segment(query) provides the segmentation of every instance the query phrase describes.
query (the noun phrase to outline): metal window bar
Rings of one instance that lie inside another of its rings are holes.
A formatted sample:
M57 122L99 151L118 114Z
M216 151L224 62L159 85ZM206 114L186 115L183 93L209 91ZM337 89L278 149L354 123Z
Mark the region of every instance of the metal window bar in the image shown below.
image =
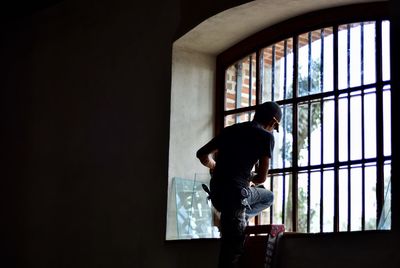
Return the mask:
M249 99L248 97L249 105L247 106L251 106L252 102L252 94L253 90L252 86L253 82L252 79L253 77L252 72L253 72L252 68L253 66L253 62L252 55L249 55ZM249 118L250 116L251 112L250 114L249 112Z
M272 45L272 50L271 54L272 59L271 68L271 100L274 101L275 91L275 76L276 54L275 56L276 49L275 45L276 44Z
M274 208L272 205L270 208L270 222L273 223L274 221ZM271 191L273 191L274 183L273 184L274 178L273 174L270 178L270 187Z
M261 103L261 99L263 87L264 75L264 55L263 50L257 50L256 53L256 77L259 78L255 81L257 82L256 87L256 105L260 104ZM255 221L255 225L258 225L260 221L259 216L257 215L254 220Z
M348 92L347 96L347 153L347 159L350 160L351 158L351 145L350 147L351 141L351 101L350 92ZM347 32L347 88L351 87L350 86L351 72L351 35L351 24L346 24ZM347 165L347 177L348 183L347 194L348 198L347 211L347 230L351 232L351 167Z
M284 81L283 88L284 94L283 98L286 99L287 91L286 85L287 79L287 40L284 40L284 73L283 77ZM285 218L286 212L285 214L286 194L286 173L283 173L283 178L282 176L283 184L283 191L282 195L283 199L282 208L282 224L286 223L285 222ZM285 168L286 160L285 162L286 152L286 130L283 130L283 141L282 148L283 152L282 157L282 167ZM284 127L286 126L286 106L284 106L283 109L283 117L281 120Z
M376 81L377 85L376 90L376 112L377 120L376 124L377 134L377 174L377 185L376 189L377 195L377 224L381 214L383 206L384 200L384 162L383 125L383 98L382 67L382 20L378 20L376 23Z
M256 76L258 79L257 78L256 95L256 104L260 104L261 102L261 95L263 88L264 75L263 71L264 67L264 63L263 65L264 59L263 52L259 50L257 50L256 55Z
M324 92L324 36L324 29L321 29L321 46L320 57L321 61L320 68L320 92ZM323 216L324 208L324 201L323 197L324 191L323 192L324 182L324 174L323 169L320 169L320 232L323 232L323 224L324 214ZM324 164L324 119L323 115L324 108L323 110L324 104L323 100L321 97L320 108L321 132L320 148L321 148L320 152L321 164Z
M249 56L249 91L248 106L250 107L252 106L253 96L253 58L252 54L250 55ZM251 111L249 111L248 116L248 120L251 121Z
M322 170L332 169L336 168L338 166L342 168L346 166L354 166L358 165L359 166L363 164L363 162L366 166L369 165L377 163L377 159L378 158L375 157L371 158L367 158L363 160L362 159L346 161L342 161L338 163L318 164L319 165L304 166L295 168L293 167L279 168L271 169L269 170L271 174L276 174L286 172L286 173L299 172L305 172L309 169L311 170L324 169ZM391 160L391 156L384 156L382 161L389 161Z
M361 148L362 152L361 156L363 161L365 160L365 99L364 101L365 94L364 89L362 89L361 94L361 129L362 133L361 138ZM361 209L362 211L361 228L364 232L365 228L365 215L366 211L365 204L366 203L365 196L366 191L365 190L366 185L365 184L365 165L363 162L362 167L362 184L361 203L362 207ZM360 56L361 74L360 72L361 85L364 85L364 24L365 23L361 22L360 27L361 31L360 36Z
M334 172L334 232L339 232L339 164L338 166L339 160L339 135L338 126L339 128L338 117L339 113L338 108L338 94L339 96L338 87L338 27L336 24L333 28L333 44L334 48L333 51L334 55L333 60L333 84L334 84L333 88L335 97L334 106L334 161L335 165Z
M242 61L239 61L236 65L236 83L235 90L236 96L235 107L236 109L241 107L241 100L242 82L242 70L243 66ZM239 116L235 116L235 123L238 123Z
M298 149L298 143L297 138L293 139L292 162L293 169L292 176L292 222L293 220L292 227L294 233L298 230L297 222L298 223ZM293 95L293 99L296 100L298 96L298 61L299 37L297 34L293 39ZM293 111L292 124L293 134L292 132L293 137L298 137L298 103L294 101L293 106Z
M276 47L275 45L276 44L272 45L272 50L271 55L272 59L271 68L271 101L274 101L275 91L275 76L276 54ZM272 158L271 161L271 165L274 166L274 158ZM271 189L274 189L272 188L273 184L271 184ZM272 183L272 180L271 181ZM272 220L271 221L272 223Z
M306 102L310 99L318 99L330 97L338 95L337 93L328 91L330 92L326 92L318 93L308 96L303 96L290 99L276 101L281 105L291 104L295 104L297 105L299 103ZM340 90L340 94L354 93L355 92L377 87L378 86L374 83L370 84L342 89ZM243 107L231 110L227 110L223 112L224 117L225 116L230 115L247 112L251 110L252 111L254 111L255 107L251 106L253 107ZM385 87L386 86L390 86L390 81L382 81L381 84L382 84L381 88Z
M361 78L361 85L364 85L364 42L365 40L364 35L364 24L362 21L360 24L361 31L360 38L360 45L361 43L360 50L360 54L361 64L360 62L361 68L361 74L360 72Z
M311 92L312 74L311 69L311 65L312 59L311 55L312 49L312 31L308 32L308 60L307 69L308 77L307 90L308 96ZM307 153L308 157L307 157L308 166L312 165L311 164L311 135L310 137L311 131L311 103L309 99L308 103L307 118ZM307 228L307 233L311 232L310 231L311 209L311 171L312 170L308 169L307 176Z
M390 81L382 82L382 37L381 20L376 25L376 83L365 85L362 77L362 81L361 86L350 88L348 82L348 88L339 90L341 94L346 94L349 101L350 92L361 91L362 109L362 126L365 126L364 109L365 111L364 96L369 93L364 92L365 89L376 88L376 94L377 138L377 154L376 158L365 158L365 133L363 129L362 133L363 145L361 160L350 160L351 155L348 151L349 160L339 162L339 145L338 102L339 98L338 77L338 25L333 26L333 40L334 47L333 51L334 55L333 60L333 92L323 92L323 71L321 66L321 88L320 92L311 96L298 96L298 36L293 37L293 52L294 56L293 71L293 98L278 101L281 105L288 104L293 105L293 136L297 136L298 122L297 123L298 103L306 101L311 101L318 98L321 103L321 132L323 132L323 97L334 96L334 163L330 164L324 164L322 160L321 165L316 165L305 167L298 167L298 152L296 149L292 151L292 159L293 163L292 167L284 167L281 169L270 169L271 174L275 174L279 172L293 174L293 182L292 186L293 198L293 209L292 213L293 221L293 231L297 231L297 220L298 206L297 202L298 188L298 172L302 171L306 171L317 168L321 169L321 208L320 228L323 232L323 170L327 168L334 168L334 232L339 231L339 190L338 171L340 167L350 167L355 164L360 164L363 170L362 177L362 192L363 218L362 229L365 230L365 166L369 163L376 161L377 165L377 221L382 210L384 185L383 168L384 161L391 159L391 156L383 156L383 100L382 91L384 86L390 85ZM262 64L263 53L257 52L256 77L258 78L263 76L262 68L265 67ZM261 91L263 79L258 79L256 89L256 102L258 105L261 101ZM254 107L244 107L233 110L224 112L225 116L231 114L236 114L240 112L254 110ZM362 54L362 64L361 75L364 76L363 51ZM293 148L297 148L297 139L293 139ZM323 45L321 45L321 60L323 63ZM321 144L323 144L323 133L321 135ZM321 160L323 156L323 148L321 148ZM324 39L323 33L320 39ZM361 51L364 49L362 44ZM287 74L285 74L285 79L287 78ZM274 217L271 211L271 217ZM361 38L364 38L362 33Z

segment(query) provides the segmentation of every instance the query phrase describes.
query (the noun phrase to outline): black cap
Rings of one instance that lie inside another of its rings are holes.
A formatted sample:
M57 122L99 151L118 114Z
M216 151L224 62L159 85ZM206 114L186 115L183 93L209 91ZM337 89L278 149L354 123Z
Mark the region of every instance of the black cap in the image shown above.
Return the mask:
M275 129L279 132L279 123L281 120L282 116L282 112L280 107L278 103L272 101L268 101L261 104L257 107L255 113L254 120L260 123L265 124L269 123L272 120L276 120L277 122Z

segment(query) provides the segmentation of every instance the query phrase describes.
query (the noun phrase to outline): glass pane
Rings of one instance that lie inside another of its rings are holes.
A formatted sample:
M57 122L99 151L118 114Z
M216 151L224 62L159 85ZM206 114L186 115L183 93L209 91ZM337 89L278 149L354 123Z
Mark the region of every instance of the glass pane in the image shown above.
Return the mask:
M225 73L225 110L231 110L236 108L236 96L237 76L237 70L236 65L233 65L228 68L227 69Z
M288 174L284 177L285 189L285 197L286 195L285 202L285 217L284 222L286 231L291 231L293 230L292 225L293 227L292 210L293 212L292 206L293 202L292 193L292 174Z
M261 212L260 216L259 217L259 223L262 224L271 224L271 214L273 211L274 210L274 206L272 205L271 207ZM263 185L266 189L271 190L271 177L273 176L268 176L266 180ZM276 198L274 195L274 203L276 199ZM275 220L274 221L275 223Z
M388 161L385 163L384 170L384 201L381 218L380 217L379 222L378 229L382 229L389 230L391 229L391 163L392 162Z
M262 102L269 101L273 100L272 99L272 92L274 80L273 63L275 59L274 50L275 50L274 46L269 46L271 47L264 48L261 52L261 62L263 63L261 66L261 78L262 86L261 88Z
M282 112L282 116L280 128L279 133L274 132L275 140L275 148L273 152L272 162L271 164L272 168L276 168L291 167L292 165L293 135L292 137L293 129L292 123L293 114L293 110L292 105L281 105Z
M389 186L391 179L391 161L386 161L384 164L384 188L385 198L387 194L388 195L391 195L391 192L389 190Z
M391 92L389 87L388 89L384 90L383 93L383 123L384 127L383 131L384 135L384 155L387 156L391 155L391 139L392 141L391 134Z
M348 139L347 133L348 135L348 101L347 94L343 94L339 96L339 160L342 161L347 161L348 159L348 152L349 148Z
M339 89L344 89L344 88L360 86L362 78L369 74L374 78L374 74L369 71L375 67L373 60L375 54L371 54L376 48L370 44L366 45L366 39L373 43L375 39L371 39L368 30L371 30L358 23L352 23L354 24L340 25L338 29L338 83ZM362 44L367 47L364 48L360 45ZM370 80L370 77L366 78Z
M356 168L351 168L351 205L350 209L351 213L351 231L357 231L362 230L362 171L361 167L354 167Z
M321 164L321 102L319 101L317 102L313 102L311 105L311 122L310 147L310 157L311 165Z
M377 179L376 172L376 166L370 166L365 168L365 229L368 230L375 230L377 226L376 225L377 215L376 184L377 182L376 177Z
M375 89L365 91L364 100L364 125L365 153L365 158L369 158L376 157L376 93Z
M255 53L246 57L227 68L225 75L225 110L230 110L238 108L247 107L251 104L251 105L255 105L256 95L256 58Z
M348 140L348 96L347 94L343 94L339 96L338 105L339 112L338 110L339 117L339 160L342 161L347 161L348 159L348 151L349 147Z
M323 40L322 38L323 46L323 54L322 52L323 58L322 75L321 79L323 82L323 90L324 92L333 91L333 72L334 74L333 67L333 28L325 28L323 31Z
M321 79L321 63L322 61L321 56L323 52L321 44L321 30L317 30L299 35L298 40L298 83L298 95L301 96L307 95L323 91L322 90Z
M334 161L334 101L331 99L326 99L328 100L324 100L323 107L323 157L324 163L333 163Z
M306 173L300 173L298 176L298 228L298 232L301 232L306 233L307 231L307 205L308 193L307 189L308 185L308 174Z
M277 175L273 176L273 178L274 183L273 184L274 202L272 206L273 206L273 222L275 223L279 223L279 224L283 223L282 215L283 211L282 212L283 206L283 201L284 203L283 196L283 180L281 175Z
M362 118L361 99L362 99L360 90L352 93L350 100L350 154L351 160L357 160L362 158Z
M273 175L274 199L274 203L271 208L263 211L259 219L261 224L270 224L270 216L271 210L274 215L273 222L277 224L282 223L282 215L284 215L284 220L283 224L285 224L285 230L288 231L292 230L292 176L293 175L289 174L284 175ZM270 176L264 184L265 188L271 190L271 178ZM283 185L285 187L283 190Z
M320 217L321 193L321 173L319 172L312 172L311 175L310 196L310 232L314 233L319 232L320 232Z
M200 185L210 180L207 174L202 180L198 176L194 179L196 180L179 178L173 178L173 187L175 192L176 208L176 213L177 233L178 239L208 238L215 237L219 237L219 233L217 228L213 224L211 204L207 200L207 195Z
M349 198L348 193L349 186L348 181L349 171L347 168L343 168L339 170L339 231L347 231L348 229L348 202Z
M308 108L308 103L306 104L299 104L298 111L298 157L299 155L298 164L300 166L304 166L308 165L308 154L309 144L308 135L309 137L308 128L309 121Z
M339 89L343 89L348 87L349 85L348 74L349 76L349 68L348 64L349 62L348 58L349 54L348 55L349 49L348 44L348 37L349 33L347 25L341 25L338 29L338 85Z
M241 113L225 116L224 123L224 127L230 126L236 123L240 123L248 121L251 121L253 118L254 114L255 113L252 111Z
M364 66L364 74L363 76L364 80L363 84L370 84L376 82L376 61L375 57L376 53L376 48L375 37L376 35L375 22L368 22L364 23L363 32L363 48L364 52L363 56Z
M292 38L286 40L286 69L285 67L286 74L285 78L286 82L285 81L286 87L286 92L284 92L284 99L292 98L293 96L293 65L294 67L293 58L293 40Z
M323 200L323 232L333 232L333 228L334 226L333 222L334 216L334 171L332 170L328 170L323 172L323 194L322 192Z
M293 97L293 42L291 38L277 43L269 47L263 49L261 55L262 55L261 60L264 64L261 66L262 84L262 102L269 101L276 101Z
M385 82L386 81L390 80L390 22L388 21L383 21L382 24L382 78Z
M350 80L350 87L354 87L362 85L361 84L361 75L362 77L361 68L361 26L359 23L355 23L350 25L349 45L350 49L349 54L350 60L349 64L350 64L349 68Z

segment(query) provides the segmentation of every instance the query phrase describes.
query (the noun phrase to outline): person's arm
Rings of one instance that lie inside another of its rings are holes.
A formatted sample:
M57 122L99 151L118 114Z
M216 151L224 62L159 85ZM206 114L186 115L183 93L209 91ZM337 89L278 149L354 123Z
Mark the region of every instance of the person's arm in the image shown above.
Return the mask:
M253 183L257 185L257 184L261 184L264 183L267 177L269 168L270 159L271 158L267 156L263 156L259 161L258 170L257 169L257 174L252 180Z
M211 170L215 169L216 163L212 156L213 156L214 153L218 151L216 150L214 150L207 154L197 154L197 156L200 161L203 165L207 167Z
M215 168L216 164L216 162L213 157L214 153L216 153L218 151L217 147L217 143L215 138L209 142L197 151L196 155L197 157L204 166L208 167L211 171Z

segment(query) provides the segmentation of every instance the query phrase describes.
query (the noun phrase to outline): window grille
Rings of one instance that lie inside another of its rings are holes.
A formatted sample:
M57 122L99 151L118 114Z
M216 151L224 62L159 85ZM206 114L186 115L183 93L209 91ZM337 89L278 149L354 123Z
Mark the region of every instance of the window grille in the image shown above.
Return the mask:
M217 115L218 128L241 122L252 120L256 106L266 101L277 101L282 109L281 131L275 134L275 148L270 170L270 175L265 183L265 187L274 191L275 203L254 220L254 224L284 223L286 230L300 232L333 232L377 229L390 181L391 151L391 117L390 113L391 97L389 32L390 22L381 14L375 14L372 19L355 19L338 18L330 24L303 31L300 27L293 30L294 34L270 41L264 39L250 38L254 49L234 60L234 54L240 54L237 45L233 50L219 56L218 65L219 72L217 85L220 99L219 106L223 107ZM245 41L238 45L247 48ZM372 7L369 14L374 14Z

